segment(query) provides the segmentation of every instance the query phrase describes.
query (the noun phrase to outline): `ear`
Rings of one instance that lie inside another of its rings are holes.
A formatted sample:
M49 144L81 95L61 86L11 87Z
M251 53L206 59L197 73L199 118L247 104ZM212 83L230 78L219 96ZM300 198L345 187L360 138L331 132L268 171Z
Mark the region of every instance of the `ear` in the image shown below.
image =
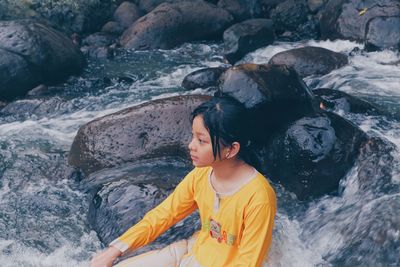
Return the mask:
M240 143L236 142L233 142L227 152L226 157L227 158L232 158L234 157L239 153L240 149Z

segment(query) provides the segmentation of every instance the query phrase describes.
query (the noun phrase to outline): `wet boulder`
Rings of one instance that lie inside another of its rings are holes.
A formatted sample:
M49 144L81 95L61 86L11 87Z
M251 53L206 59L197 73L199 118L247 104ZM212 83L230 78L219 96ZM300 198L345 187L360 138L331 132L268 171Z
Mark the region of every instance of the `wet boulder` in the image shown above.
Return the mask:
M367 25L370 20L377 17L391 17L400 16L400 6L397 0L387 0L383 1L375 0L368 1L360 0L351 1L349 0L334 0L327 3L324 9L320 20L321 36L325 39L346 39L350 40L363 41L367 33ZM385 31L385 29L381 29L380 30Z
M128 164L114 168L104 170L91 174L85 181L85 189L93 192L93 198L89 206L89 222L98 235L100 239L104 244L108 244L140 220L146 213L157 205L166 198L185 175L187 174L191 167L187 163L171 158L164 159L155 159ZM160 245L164 246L178 239L188 238L196 229L199 224L198 216L191 216L168 231L157 240L152 246Z
M308 46L309 47L305 47L287 50L276 54L270 59L269 64L283 64L294 68L301 77L304 77L312 75L324 75L332 71L332 70L340 68L349 63L346 55L339 53L334 52L324 48Z
M125 1L126 2L121 3L114 13L113 17L114 19L121 27L125 29L132 25L137 19L141 17L141 13L138 7L138 6L133 3Z
M31 68L26 60L18 54L7 51L0 48L0 56L1 60L0 67L0 99L4 100L11 99L17 96L24 95L28 91L40 83L40 78L36 70Z
M270 179L282 185L288 190L296 194L299 200L304 200L317 197L337 191L339 186L339 182L352 167L358 154L359 148L362 142L366 140L366 135L353 124L333 113L320 113L312 116L306 116L285 127L274 135L263 149L262 153L263 167L262 171L266 173Z
M308 9L309 9L312 14L314 14L316 13L323 8L328 1L329 0L307 0Z
M304 83L293 68L290 68L284 65L266 65L244 64L230 68L221 76L220 91L235 98L249 108L252 115L255 126L260 131L256 131L254 137L259 143L264 143L268 136L281 127L308 114L314 114L315 110L319 110L318 105L312 92Z
M270 18L273 20L275 29L279 39L287 41L297 41L303 39L315 39L319 38L319 30L318 21L312 17L308 15L308 9L306 1L291 0L287 0L278 3L275 8L270 11Z
M142 10L142 12L146 14L150 12L160 5L160 4L167 3L174 3L186 1L188 0L139 0L138 7L139 5L140 10Z
M126 48L139 50L156 49L170 49L185 42L197 40L216 39L220 39L224 30L231 25L233 18L228 12L209 3L199 0L187 1L175 3L164 3L160 5L152 11L139 19L129 28L125 31L121 37L120 43Z
M379 114L382 112L372 104L362 99L360 99L338 90L329 89L325 88L320 88L318 89L314 89L313 92L320 100L321 105L322 108L330 111L341 112L346 112L368 114Z
M277 29L288 30L296 30L298 26L306 22L307 20L307 7L305 1L286 0L277 5L275 9L271 13L271 18L274 22L274 24Z
M382 50L387 49L400 50L400 16L395 17L376 17L372 19L368 22L367 27L365 41L365 50L370 51Z
M262 7L260 1L258 0L253 1L243 0L219 0L218 2L218 6L230 12L233 16L236 22L237 21L242 21L247 19L259 17L262 11Z
M2 0L0 3L0 20L11 20L31 18L46 21L54 28L68 34L77 33L85 33L100 30L101 25L103 25L112 14L114 7L114 0L65 0L61 1L47 0L34 1L18 0Z
M239 60L248 53L253 51L259 48L267 46L273 43L275 39L274 29L272 20L266 19L250 19L252 20L247 20L229 27L224 33L223 35L225 50L224 55L227 60L232 64Z
M212 68L205 68L197 70L191 73L186 76L185 77L182 82L182 86L186 89L191 90L198 88L202 88L217 87L219 83L219 79L221 75L226 69L225 67L216 67Z
M78 168L82 169L85 174L89 174L93 172L101 169L119 165L128 162L133 162L140 159L167 156L179 156L188 158L188 151L187 146L191 136L191 126L189 120L190 112L201 103L209 99L209 96L178 96L149 102L136 106L96 119L81 127L78 132L71 147L69 158L70 164Z
M20 96L41 83L60 81L72 74L78 73L82 70L84 63L83 57L80 51L68 37L61 33L49 27L31 20L23 20L19 21L4 21L0 22L0 50L6 60L2 60L0 64L0 77L4 77L0 82L1 93L0 97L3 99L11 99L15 97Z

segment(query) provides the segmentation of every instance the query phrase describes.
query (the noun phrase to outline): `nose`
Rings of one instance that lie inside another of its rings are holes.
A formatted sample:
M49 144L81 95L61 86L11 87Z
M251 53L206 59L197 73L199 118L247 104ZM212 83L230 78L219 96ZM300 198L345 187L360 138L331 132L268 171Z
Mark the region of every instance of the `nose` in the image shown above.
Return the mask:
M192 138L188 145L189 151L193 151L194 149L194 147L193 140L194 142L193 138Z

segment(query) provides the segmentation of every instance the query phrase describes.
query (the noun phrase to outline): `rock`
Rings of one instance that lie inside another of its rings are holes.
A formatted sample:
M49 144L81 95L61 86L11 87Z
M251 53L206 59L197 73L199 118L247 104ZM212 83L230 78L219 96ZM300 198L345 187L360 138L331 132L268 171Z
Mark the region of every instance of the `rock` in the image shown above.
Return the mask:
M315 89L314 88L313 92L320 100L321 104L323 105L323 109L339 112L340 111L355 113L359 113L371 115L374 114L381 114L382 112L376 107L370 103L364 100L355 97L338 90L329 89L323 88Z
M253 51L259 48L267 46L273 43L275 38L273 24L272 20L264 19L251 19L234 25L230 27L225 31L223 35L225 50L225 58L232 64L239 60L248 53Z
M340 53L337 53L324 48L308 46L308 47L297 48L281 52L275 55L270 59L269 64L283 64L294 68L301 77L304 77L312 75L324 75L330 72L335 69L340 68L349 63L347 56Z
M115 38L111 35L101 32L96 32L98 33L94 33L88 36L84 39L82 41L82 45L85 46L90 46L97 47L108 46L112 44L115 40Z
M366 28L368 21L376 17L387 17L400 16L400 6L398 0L386 0L382 1L374 0L367 1L361 0L349 1L351 0L332 0L327 3L320 19L321 35L323 39L345 39L359 41L363 41L366 34Z
M223 93L233 97L242 103L251 110L254 126L258 130L254 132L253 138L261 145L268 141L268 136L272 136L274 132L294 121L304 116L315 113L319 105L310 89L304 83L295 71L295 70L284 65L267 65L243 64L228 69L221 77L220 91Z
M188 151L187 146L191 136L191 126L189 120L190 111L209 98L208 96L179 96L169 98L156 100L126 109L113 114L102 117L88 123L80 128L71 147L69 158L69 163L74 166L83 170L86 175L101 169L116 166L123 163L132 162L140 159L167 156L177 156L188 158Z
M1 60L0 67L0 99L5 100L10 100L18 96L23 95L30 89L38 84L42 78L34 69L30 68L29 64L25 61L23 57L15 53L10 52L6 50L0 49L0 56Z
M233 19L231 15L222 8L218 8L213 5L200 0L193 0L195 1L180 2L172 4L166 3L160 5L155 9L135 22L132 26L125 31L122 36L120 41L123 46L127 48L139 50L154 49L170 49L185 42L204 39L216 39L221 38L224 29L232 23Z
M285 105L291 102L309 103L310 111L312 109L314 98L313 94L300 78L295 70L284 65L269 65L243 64L232 67L225 71L221 78L221 83L220 90L224 93L236 98L248 108L256 108L262 104L272 104L276 103L280 105Z
M307 2L309 10L313 14L317 13L319 10L323 8L328 1L329 0L308 0Z
M0 20L11 20L32 18L47 22L54 28L68 34L93 32L98 31L103 24L111 17L114 3L114 0L65 0L61 1L47 0L2 0L0 3Z
M219 79L221 75L226 69L227 68L221 67L216 67L212 68L206 68L197 70L189 74L183 79L182 83L182 87L189 90L200 88L217 87L219 83Z
M274 23L274 24L279 41L290 41L288 42L298 41L304 39L319 39L319 27L317 19L311 16L309 16L306 1L291 0L287 0L278 4L274 9L270 11L270 16Z
M114 21L109 21L102 27L101 32L104 32L108 34L117 35L121 34L124 30L120 24Z
M230 12L233 16L236 22L237 21L242 21L247 19L259 17L262 11L260 1L256 0L255 1L241 0L221 0L219 1L218 2L218 6Z
M276 8L276 6L282 2L281 0L257 0L260 2L261 8L261 16L259 17L265 18L269 18L271 17L270 14L272 10Z
M286 0L277 5L275 9L271 11L271 18L274 22L274 26L278 29L289 30L296 30L299 26L307 21L307 7L304 1Z
M8 60L3 60L0 64L3 75L9 73L10 77L0 80L0 88L5 88L1 94L0 98L5 99L11 99L17 96L20 96L41 83L60 81L72 74L80 73L84 65L84 60L82 55L79 50L69 38L63 34L49 27L31 20L23 20L19 21L4 21L0 22L0 51L9 51L4 54L7 55ZM10 53L14 54L13 57Z
M400 50L400 17L398 16L396 17L376 17L370 20L367 25L366 35L365 40L365 50L370 51L382 50L387 49Z
M133 3L125 1L118 7L113 16L115 21L121 25L123 29L125 29L132 25L134 21L141 17L141 14L138 7Z
M138 162L129 164L112 169L109 169L94 173L89 177L85 184L86 189L90 188L95 191L94 197L89 206L89 221L92 227L97 233L100 239L103 243L108 244L141 219L147 212L157 205L168 196L179 182L188 172L190 168L187 164L175 160L167 159L153 159L146 161ZM178 239L187 238L196 230L195 225L199 226L199 221L197 216L192 216L170 230L159 238L151 245L163 244L164 246Z
M311 116L304 117L287 126L287 127L273 136L265 147L262 153L263 165L263 170L268 176L272 180L283 185L286 189L296 194L299 200L304 200L317 197L334 192L338 190L339 182L353 165L358 154L358 150L362 142L366 140L365 134L354 125L333 113L329 113L323 114L322 113Z
M140 0L138 5L140 9L144 13L146 14L150 12L160 5L160 4L167 3L171 4L174 3L183 2L188 0Z

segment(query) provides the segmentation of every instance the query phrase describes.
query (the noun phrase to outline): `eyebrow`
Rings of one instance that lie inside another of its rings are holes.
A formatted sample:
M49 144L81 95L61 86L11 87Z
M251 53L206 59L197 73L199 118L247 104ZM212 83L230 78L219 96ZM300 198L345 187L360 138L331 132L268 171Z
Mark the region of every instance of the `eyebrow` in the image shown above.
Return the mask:
M198 132L192 132L192 134L195 134L203 136L208 136L204 133Z

